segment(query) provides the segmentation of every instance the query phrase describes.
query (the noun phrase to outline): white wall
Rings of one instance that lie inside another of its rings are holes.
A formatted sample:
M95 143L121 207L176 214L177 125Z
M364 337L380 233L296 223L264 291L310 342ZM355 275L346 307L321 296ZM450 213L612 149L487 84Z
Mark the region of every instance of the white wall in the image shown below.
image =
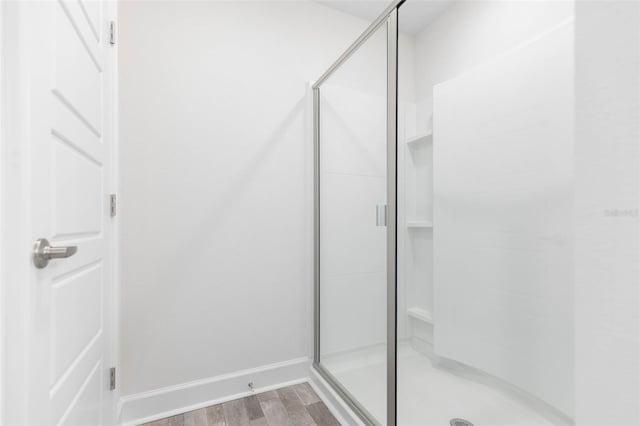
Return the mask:
M304 356L312 354L311 191L311 148L306 83L318 77L365 27L368 23L316 4L304 2L123 2L120 9L120 133L122 293L121 300L122 356L121 387L126 395Z
M627 426L640 424L640 327L639 240L638 211L639 207L640 79L640 3L625 1L577 1L576 8L576 152L575 158L576 184L575 212L576 224L575 292L576 296L576 424L586 426Z

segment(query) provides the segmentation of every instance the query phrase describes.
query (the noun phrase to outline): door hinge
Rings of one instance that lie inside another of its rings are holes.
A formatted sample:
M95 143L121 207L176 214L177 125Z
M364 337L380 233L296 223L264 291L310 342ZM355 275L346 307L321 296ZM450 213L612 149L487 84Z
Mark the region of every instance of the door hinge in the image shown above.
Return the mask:
M112 391L116 389L116 369L115 367L111 367L110 370L110 390Z
M117 210L116 198L116 194L110 194L110 216L115 218Z
M115 45L116 43L116 25L115 21L110 21L109 26L109 41L111 45Z

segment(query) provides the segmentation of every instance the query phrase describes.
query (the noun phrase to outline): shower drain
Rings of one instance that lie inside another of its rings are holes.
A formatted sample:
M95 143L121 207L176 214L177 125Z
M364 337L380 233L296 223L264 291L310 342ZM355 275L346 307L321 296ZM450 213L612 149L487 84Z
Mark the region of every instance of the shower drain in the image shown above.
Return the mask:
M474 426L471 422L463 419L455 418L451 420L450 421L450 426Z

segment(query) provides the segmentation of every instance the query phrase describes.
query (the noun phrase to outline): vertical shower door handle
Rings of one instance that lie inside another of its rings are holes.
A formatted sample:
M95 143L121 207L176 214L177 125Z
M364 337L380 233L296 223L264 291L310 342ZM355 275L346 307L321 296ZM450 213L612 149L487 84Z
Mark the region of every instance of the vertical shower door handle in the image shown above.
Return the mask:
M380 227L384 227L387 226L387 206L385 205L376 205L376 226Z

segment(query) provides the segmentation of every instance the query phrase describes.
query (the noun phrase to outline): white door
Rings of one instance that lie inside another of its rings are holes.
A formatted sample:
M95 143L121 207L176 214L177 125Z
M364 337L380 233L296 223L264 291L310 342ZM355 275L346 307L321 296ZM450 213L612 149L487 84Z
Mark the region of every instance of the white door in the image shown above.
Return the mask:
M114 133L114 50L109 41L109 22L114 11L111 2L84 0L21 2L20 13L21 60L27 102L23 110L26 133L24 138L29 192L26 204L27 225L30 242L45 238L55 247L77 247L77 251L72 257L51 260L46 267L37 268L33 262L29 262L25 342L25 382L23 423L30 425L114 425L113 394L110 390L109 370L115 360L113 348L113 248L114 222L109 213L109 195L113 188L112 162Z

